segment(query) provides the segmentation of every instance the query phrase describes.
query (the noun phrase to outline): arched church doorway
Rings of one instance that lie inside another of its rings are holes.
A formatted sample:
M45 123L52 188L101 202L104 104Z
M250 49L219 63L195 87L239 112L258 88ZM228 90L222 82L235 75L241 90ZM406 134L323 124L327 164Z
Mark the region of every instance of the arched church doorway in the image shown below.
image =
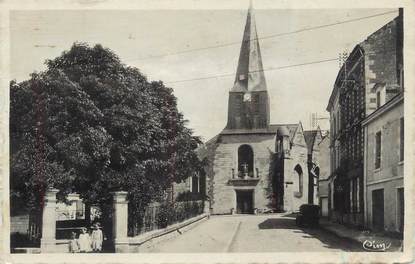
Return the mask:
M242 178L253 177L253 171L254 163L253 165L254 156L253 151L251 146L247 145L241 145L238 149L238 177Z

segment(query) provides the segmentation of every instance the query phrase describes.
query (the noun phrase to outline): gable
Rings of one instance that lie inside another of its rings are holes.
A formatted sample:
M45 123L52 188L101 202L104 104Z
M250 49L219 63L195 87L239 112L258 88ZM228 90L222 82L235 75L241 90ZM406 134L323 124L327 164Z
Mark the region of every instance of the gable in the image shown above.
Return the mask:
M317 148L320 143L322 140L322 136L320 131L317 131L315 137L314 142L313 149Z
M297 128L294 135L293 136L292 143L306 147L307 145L305 140L304 133L301 123L298 126L297 124Z

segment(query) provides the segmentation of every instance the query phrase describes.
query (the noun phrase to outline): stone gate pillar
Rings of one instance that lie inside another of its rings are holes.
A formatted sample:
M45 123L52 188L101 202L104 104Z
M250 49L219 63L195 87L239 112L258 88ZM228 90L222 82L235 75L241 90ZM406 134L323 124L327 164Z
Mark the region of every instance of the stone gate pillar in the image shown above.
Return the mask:
M128 209L127 192L121 191L111 193L113 196L113 235L115 251L117 253L129 252L129 246L127 233L128 231Z
M44 199L44 204L42 218L42 227L41 248L41 252L44 253L52 252L56 252L56 195L59 190L55 189L47 189Z

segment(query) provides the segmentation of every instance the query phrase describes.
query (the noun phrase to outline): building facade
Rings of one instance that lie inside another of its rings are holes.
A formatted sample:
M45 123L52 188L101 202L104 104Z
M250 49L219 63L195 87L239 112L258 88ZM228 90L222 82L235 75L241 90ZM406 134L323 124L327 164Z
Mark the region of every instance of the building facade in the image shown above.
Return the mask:
M332 164L332 181L330 182L332 194L332 209L331 214L332 218L341 223L345 222L356 225L363 225L363 188L363 154L364 150L363 133L363 129L361 123L365 116L365 81L364 66L365 68L364 52L358 44L351 53L340 70L335 83L335 87L327 109L330 113L331 121L331 130L332 140L331 144Z
M319 201L319 182L320 178L327 178L329 174L330 170L329 159L330 159L329 150L329 144L323 144L327 141L328 135L326 132L323 136L323 131L318 126L316 130L304 131L304 135L307 146L308 152L309 189L308 203L313 204L317 204L321 205Z
M321 216L325 217L329 217L329 211L330 203L329 194L330 196L329 187L330 165L330 134L326 134L321 140L318 144L319 155L316 156L316 162L319 166L318 184L317 195L318 203L321 209Z
M400 85L403 81L402 34L402 9L399 16L372 34L364 41L356 45L339 71L329 101L327 109L330 113L331 133L330 149L331 173L328 181L329 187L329 202L330 206L329 215L333 221L360 226L364 225L364 213L366 209L364 202L364 153L371 150L365 148L364 129L362 125L365 118L400 92Z
M272 211L297 211L300 205L309 203L309 168L308 149L301 123L287 124L270 124L270 104L264 72L253 10L249 7L234 84L229 93L227 126L216 136L206 143L203 151L207 164L205 169L206 175L207 194L211 203L211 213L216 214L249 213Z
M365 221L368 228L375 230L379 230L394 233L403 233L404 219L404 157L404 98L402 92L381 106L364 120L366 142L365 147L365 166L366 209Z

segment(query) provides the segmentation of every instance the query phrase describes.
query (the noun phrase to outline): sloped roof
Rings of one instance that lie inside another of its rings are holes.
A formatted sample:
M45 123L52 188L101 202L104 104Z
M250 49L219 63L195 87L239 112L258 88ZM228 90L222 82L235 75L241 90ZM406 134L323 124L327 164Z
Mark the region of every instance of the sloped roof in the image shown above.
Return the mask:
M271 124L270 127L276 133L278 129L279 128L283 126L284 126L288 129L290 138L291 142L292 141L299 126L299 124Z
M196 149L196 152L198 156L199 160L203 160L205 158L209 155L209 149L210 145L215 144L217 141L220 135L220 133L212 138Z
M308 131L304 131L304 136L307 146L308 152L311 153L311 151L312 151L316 136L318 132L318 130L310 130Z

